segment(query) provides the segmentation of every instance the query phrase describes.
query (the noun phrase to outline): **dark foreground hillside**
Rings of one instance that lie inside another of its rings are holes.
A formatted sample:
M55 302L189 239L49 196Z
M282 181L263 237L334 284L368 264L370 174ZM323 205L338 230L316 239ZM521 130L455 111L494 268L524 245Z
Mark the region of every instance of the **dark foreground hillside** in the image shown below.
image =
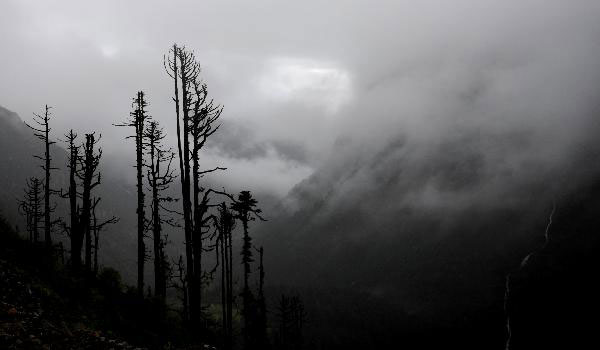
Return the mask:
M0 260L0 289L2 293L0 304L0 348L5 349L132 349L137 348L117 337L111 331L100 331L93 327L85 314L69 308L69 302L58 295L39 280L6 260Z
M86 310L78 298L70 298L62 294L66 290L58 291L53 285L63 278L64 287L76 293L76 281L67 279L55 270L41 249L36 252L31 250L39 249L18 238L2 220L0 231L2 245L0 249L0 348L5 349L132 349L136 348L109 330L100 326L98 316ZM34 264L39 262L50 263L44 267L33 268Z
M60 262L60 253L49 257L43 247L34 245L19 238L5 221L0 218L0 349L136 349L140 348L159 349L192 349L196 347L185 345L193 343L187 335L182 332L173 314L164 319L157 316L157 310L152 299L141 300L121 283L119 275L115 270L108 268L102 270L97 277L90 280L74 277Z

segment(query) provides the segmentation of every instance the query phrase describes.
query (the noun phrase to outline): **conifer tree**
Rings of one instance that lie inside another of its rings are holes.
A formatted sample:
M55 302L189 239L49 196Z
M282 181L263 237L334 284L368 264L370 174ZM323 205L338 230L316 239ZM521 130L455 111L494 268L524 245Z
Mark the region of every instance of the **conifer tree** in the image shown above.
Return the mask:
M252 333L256 326L255 322L256 316L255 303L255 299L250 290L249 283L249 278L251 271L251 263L253 262L252 245L252 240L249 233L249 222L257 219L264 220L260 215L261 210L257 208L257 201L252 196L250 191L242 191L238 196L237 200L231 205L231 209L235 212L235 217L242 223L243 233L243 242L241 255L242 257L242 263L244 270L244 284L242 293L244 326L243 331L244 344L246 349L250 349L255 347L257 342L256 338Z

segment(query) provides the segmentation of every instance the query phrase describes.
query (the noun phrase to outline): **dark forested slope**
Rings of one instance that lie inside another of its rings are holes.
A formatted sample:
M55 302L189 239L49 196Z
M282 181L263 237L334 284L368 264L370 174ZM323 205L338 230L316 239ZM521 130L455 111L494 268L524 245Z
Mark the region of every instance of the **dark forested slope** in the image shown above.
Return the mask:
M398 342L438 345L445 345L451 348L502 349L507 336L504 312L505 276L517 269L523 258L543 244L546 226L554 203L564 236L571 237L556 247L571 252L572 260L557 257L553 266L546 274L566 288L579 282L566 282L565 276L581 277L577 264L593 266L584 258L600 250L594 236L594 213L600 212L593 184L600 179L598 149L593 141L581 138L577 145L560 156L546 159L530 149L525 156L522 148L528 145L528 135L517 132L504 135L483 134L475 129L452 141L434 141L423 147L412 147L401 139L388 143L386 147L366 152L357 147L348 151L348 144L340 145L337 152L351 155L333 160L295 188L281 206L281 210L264 228L271 278L292 285L310 285L323 291L329 287L350 295L365 295L389 306L391 318L382 315L380 324L365 323L365 327L399 329L404 322L401 310L412 317L413 336L383 333ZM586 247L580 263L575 264L576 251ZM386 344L378 332L372 332L374 340L382 346ZM566 306L570 301L555 296L555 303ZM557 327L565 326L566 320L555 319ZM327 304L335 304L336 298L329 298ZM338 336L338 344L347 344ZM564 254L561 249L551 253ZM562 270L563 277L555 275Z

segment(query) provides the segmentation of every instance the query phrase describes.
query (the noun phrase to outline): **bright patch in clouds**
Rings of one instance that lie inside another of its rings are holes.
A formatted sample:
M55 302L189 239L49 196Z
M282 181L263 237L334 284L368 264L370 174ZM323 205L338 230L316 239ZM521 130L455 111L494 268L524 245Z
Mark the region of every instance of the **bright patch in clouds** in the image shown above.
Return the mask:
M108 59L112 59L116 57L116 56L119 52L119 50L116 46L108 44L100 45L100 49L102 56Z
M351 93L351 82L350 75L343 69L332 64L317 61L285 58L277 58L269 61L266 69L259 81L260 91L270 98L284 102L296 100L301 103L318 105L325 107L327 111L332 113L349 100Z

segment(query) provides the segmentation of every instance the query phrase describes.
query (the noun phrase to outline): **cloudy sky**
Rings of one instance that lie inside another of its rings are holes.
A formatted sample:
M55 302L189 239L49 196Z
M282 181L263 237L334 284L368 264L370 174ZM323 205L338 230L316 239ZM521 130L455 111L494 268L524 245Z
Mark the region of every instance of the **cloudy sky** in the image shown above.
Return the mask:
M345 154L344 142L348 140L359 149L377 148L402 134L416 145L454 132L465 124L472 130L483 129L501 133L514 127L530 130L532 125L540 126L531 137L535 140L559 140L543 147L530 147L526 150L554 160L589 127L589 102L596 97L600 41L600 2L580 0L376 1L53 1L3 0L0 13L0 77L0 104L27 118L47 104L54 106L56 130L102 131L105 151L115 163L127 164L125 132L110 125L127 117L134 92L143 89L149 95L151 114L172 132L174 125L171 84L162 67L163 55L174 41L196 51L212 98L225 106L222 130L205 154L206 162L228 166L225 183L284 196L293 186ZM575 110L577 117L565 117Z

